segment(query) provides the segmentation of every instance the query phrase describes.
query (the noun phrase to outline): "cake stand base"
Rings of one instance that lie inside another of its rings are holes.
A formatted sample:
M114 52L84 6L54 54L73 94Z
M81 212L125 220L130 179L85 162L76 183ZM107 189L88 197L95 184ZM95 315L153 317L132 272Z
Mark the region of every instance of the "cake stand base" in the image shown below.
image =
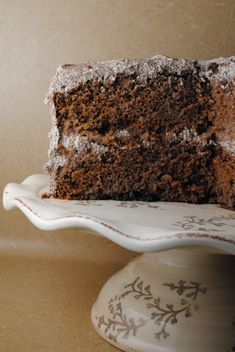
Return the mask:
M92 322L98 333L106 340L123 351L148 352L230 352L235 351L235 256L221 253L211 253L206 249L192 247L155 253L146 253L138 257L115 275L104 285L92 310Z

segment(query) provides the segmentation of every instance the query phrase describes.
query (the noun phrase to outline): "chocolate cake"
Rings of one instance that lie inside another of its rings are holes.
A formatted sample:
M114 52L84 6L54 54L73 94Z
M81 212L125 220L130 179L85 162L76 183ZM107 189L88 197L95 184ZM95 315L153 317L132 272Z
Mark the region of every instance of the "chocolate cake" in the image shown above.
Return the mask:
M235 208L235 57L214 59L209 61L191 61L183 59L174 59L162 56L156 56L146 60L122 60L74 65L63 65L59 67L50 87L46 101L49 105L52 116L52 128L50 134L49 160L45 167L50 176L50 197L80 200L89 199L139 200L146 201L176 201L194 203L216 203Z

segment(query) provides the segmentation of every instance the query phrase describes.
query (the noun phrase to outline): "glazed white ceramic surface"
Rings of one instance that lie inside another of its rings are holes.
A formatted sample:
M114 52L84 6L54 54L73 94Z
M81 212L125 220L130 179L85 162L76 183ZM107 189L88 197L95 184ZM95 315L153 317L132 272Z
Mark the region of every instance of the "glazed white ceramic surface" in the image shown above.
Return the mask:
M49 179L48 175L31 175L20 184L10 183L5 187L3 201L5 209L19 208L35 226L43 230L52 230L72 227L83 228L92 232L106 237L124 247L137 252L151 252L189 245L205 245L223 250L235 255L235 211L227 210L215 205L195 205L180 203L154 202L133 202L107 201L67 201L52 199L44 199L40 196L48 190Z
M209 254L205 251L194 247L153 253L146 253L138 257L108 280L102 289L96 302L93 307L91 316L94 327L101 336L109 342L124 351L133 352L229 352L235 351L235 255Z

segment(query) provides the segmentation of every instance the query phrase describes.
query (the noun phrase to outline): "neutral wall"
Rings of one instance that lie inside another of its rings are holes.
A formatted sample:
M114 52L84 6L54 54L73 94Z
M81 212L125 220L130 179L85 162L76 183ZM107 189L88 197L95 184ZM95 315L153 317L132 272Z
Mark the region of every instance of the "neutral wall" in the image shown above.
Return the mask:
M235 54L235 0L66 0L0 0L0 161L1 165L0 182L1 193L6 182L19 182L31 174L42 172L42 166L47 158L48 140L47 136L50 126L50 120L47 107L43 103L50 79L59 65L63 63L76 63L89 60L107 60L117 58L141 58L159 54L196 59L204 59ZM0 330L0 349L10 351L86 351L93 351L93 345L96 340L96 351L112 351L92 331L89 320L90 306L103 282L115 271L134 255L104 239L87 235L74 230L47 233L36 229L19 211L6 212L0 207L0 254L1 280L0 303L1 307ZM66 258L86 263L96 262L95 270L92 264L75 265L59 261L53 263L53 257ZM35 258L44 258L47 262L38 262ZM63 290L63 295L59 294L57 290ZM31 256L31 262L24 258ZM76 301L77 309L73 315ZM76 285L80 280L80 289ZM72 300L67 303L68 296ZM74 326L68 325L70 320ZM83 302L83 309L79 302Z

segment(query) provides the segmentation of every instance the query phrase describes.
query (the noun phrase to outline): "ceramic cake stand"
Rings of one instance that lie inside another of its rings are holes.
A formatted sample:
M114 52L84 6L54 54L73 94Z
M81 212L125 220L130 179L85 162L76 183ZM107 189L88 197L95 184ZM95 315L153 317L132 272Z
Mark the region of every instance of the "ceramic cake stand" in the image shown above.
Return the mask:
M91 234L99 234L130 250L143 253L116 274L104 285L92 310L92 322L98 333L110 343L124 351L153 352L235 352L235 212L215 205L193 205L178 203L156 202L152 203L138 202L102 201L65 201L41 198L41 194L48 190L48 177L44 175L32 175L20 184L8 184L4 192L4 206L8 210L18 207L34 225L43 230L53 230L74 227L90 230Z

